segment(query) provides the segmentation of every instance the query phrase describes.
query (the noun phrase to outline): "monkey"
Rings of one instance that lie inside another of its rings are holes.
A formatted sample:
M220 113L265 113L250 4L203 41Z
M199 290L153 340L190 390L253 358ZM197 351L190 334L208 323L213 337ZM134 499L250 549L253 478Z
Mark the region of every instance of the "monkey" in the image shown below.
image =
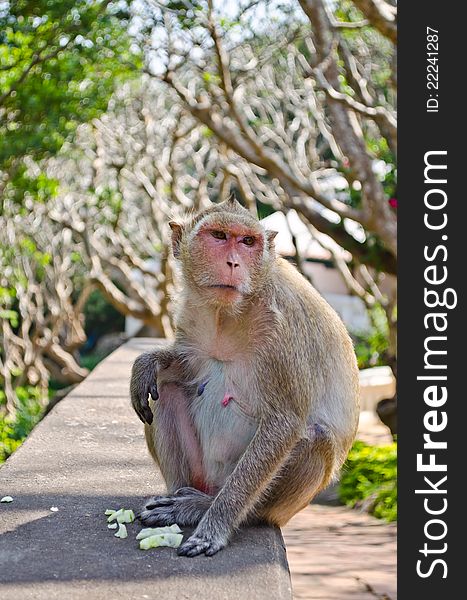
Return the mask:
M233 197L209 207L181 222L170 222L173 255L181 268L182 290L177 300L175 341L139 356L133 365L130 386L131 404L144 424L147 445L165 480L168 494L149 499L138 517L147 526L176 524L196 528L178 549L179 556L213 555L225 547L239 526L262 522L280 527L311 502L314 496L328 485L343 464L356 434L359 409L358 368L351 338L339 316L294 265L276 254L274 243L276 232L269 231Z

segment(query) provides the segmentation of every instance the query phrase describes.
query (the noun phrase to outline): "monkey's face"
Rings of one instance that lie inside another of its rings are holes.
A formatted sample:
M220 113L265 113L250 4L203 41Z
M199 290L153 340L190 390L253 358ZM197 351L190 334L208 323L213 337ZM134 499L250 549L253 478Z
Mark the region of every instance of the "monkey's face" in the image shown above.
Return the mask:
M189 244L190 272L192 281L212 300L225 304L237 303L254 291L269 257L264 230L258 222L247 223L238 219L218 218L213 217L202 221L194 231L193 236Z

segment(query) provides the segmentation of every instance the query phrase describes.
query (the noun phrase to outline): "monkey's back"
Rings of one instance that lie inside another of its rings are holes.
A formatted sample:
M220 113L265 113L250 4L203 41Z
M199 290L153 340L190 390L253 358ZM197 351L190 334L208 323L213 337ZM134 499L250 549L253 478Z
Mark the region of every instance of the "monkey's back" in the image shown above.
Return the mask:
M309 409L308 424L323 423L331 430L345 455L354 438L358 422L359 406L359 388L358 369L353 344L344 324L338 314L305 278L301 275L295 267L282 258L278 258L276 262L277 273L274 300L280 318L279 335L282 352L290 356L289 362L304 394L308 395Z

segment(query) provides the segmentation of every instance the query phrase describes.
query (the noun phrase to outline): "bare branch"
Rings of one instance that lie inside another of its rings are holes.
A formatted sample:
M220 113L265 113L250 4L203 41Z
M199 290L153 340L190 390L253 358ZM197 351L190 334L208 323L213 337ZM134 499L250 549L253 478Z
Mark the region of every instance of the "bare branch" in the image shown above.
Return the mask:
M372 25L383 35L389 39L395 44L397 43L397 26L396 22L397 14L397 8L382 0L353 0L355 4L365 16Z

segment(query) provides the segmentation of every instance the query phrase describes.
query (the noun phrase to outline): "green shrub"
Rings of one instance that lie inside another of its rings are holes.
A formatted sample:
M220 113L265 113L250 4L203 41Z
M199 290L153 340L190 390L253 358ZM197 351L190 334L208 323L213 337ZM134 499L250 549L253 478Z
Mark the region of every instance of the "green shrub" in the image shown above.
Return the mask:
M4 462L20 445L41 418L44 410L40 401L40 393L38 388L29 386L16 388L16 393L19 407L14 417L8 416L0 416L0 463ZM0 389L0 404L4 403L4 394Z
M375 306L369 312L372 325L370 332L366 333L352 332L353 341L359 369L368 368L387 364L385 360L388 347L388 328L387 319L383 309L379 306Z
M99 353L90 353L80 357L80 366L87 368L91 372L106 356Z
M29 386L25 387L17 387L15 390L17 397L17 403L18 407L15 416L5 416L0 413L0 464L4 462L22 443L42 417L45 409L41 401L39 388ZM90 354L80 358L81 365L91 370L105 357L100 354ZM49 383L48 395L50 401L58 391L70 384L55 381L51 379ZM0 387L0 408L6 401L4 392Z
M385 365L385 353L388 347L388 343L387 336L383 333L374 329L367 335L354 335L355 340L354 345L356 355L359 369L363 369L372 367Z
M397 442L387 446L371 446L358 440L353 446L349 454L343 469L340 483L339 494L341 501L350 506L363 508L376 517L394 522L397 518Z
M125 317L112 306L102 294L99 290L94 290L90 295L87 301L84 309L85 323L85 331L88 336L93 336L97 338L106 333L123 331L125 327Z

